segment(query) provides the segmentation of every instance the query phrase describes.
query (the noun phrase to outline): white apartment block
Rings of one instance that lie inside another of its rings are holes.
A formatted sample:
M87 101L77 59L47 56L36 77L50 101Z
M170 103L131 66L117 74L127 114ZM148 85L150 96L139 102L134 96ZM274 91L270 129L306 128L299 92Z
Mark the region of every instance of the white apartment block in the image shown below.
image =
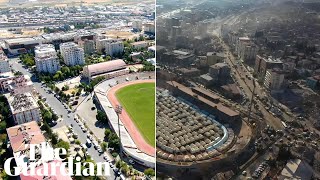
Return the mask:
M264 84L267 89L271 91L278 91L282 89L284 81L284 72L283 74L280 70L274 69L270 69L266 72Z
M95 44L94 40L89 40L85 39L85 40L78 41L78 45L82 48L83 48L85 54L90 54L94 52L95 50Z
M107 43L106 42L105 51L106 54L111 56L112 57L118 54L122 54L124 50L124 45L122 41L116 41Z
M0 73L10 72L11 70L9 62L7 57L2 53L0 53Z
M60 69L60 65L58 57L54 47L52 44L43 44L35 47L35 58L36 68L38 72L47 72L52 74L59 70Z
M66 65L70 66L81 65L85 64L84 51L83 49L79 47L80 46L73 42L67 42L69 43L64 43L60 44L60 51Z
M96 39L96 48L97 52L101 52L100 53L105 50L106 44L109 43L116 41L115 39L109 39L106 38L102 39Z
M255 60L256 56L258 52L258 47L254 44L246 44L241 47L240 55L239 55L242 60L245 61Z
M16 124L22 124L28 122L35 121L39 122L42 120L41 115L40 109L36 101L32 95L31 93L25 93L21 94L18 94L14 95L6 94L6 97L8 101L13 118Z

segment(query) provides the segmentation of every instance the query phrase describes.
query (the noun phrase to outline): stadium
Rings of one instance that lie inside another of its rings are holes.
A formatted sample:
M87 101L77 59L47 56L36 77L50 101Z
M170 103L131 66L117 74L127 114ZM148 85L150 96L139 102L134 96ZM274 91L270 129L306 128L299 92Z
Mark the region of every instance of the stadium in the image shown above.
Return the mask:
M252 147L254 140L251 138L253 133L252 128L241 116L241 114L224 105L219 97L204 88L200 88L195 86L187 87L175 81L157 81L156 104L156 144L157 172L160 177L172 176L178 179L197 179L205 177L212 177L216 172L220 172L226 170L230 170L234 167L245 162L254 152Z
M120 128L121 149L123 154L137 163L146 167L155 168L155 144L154 140L155 134L154 135L155 121L155 86L154 73L150 73L138 73L128 74L124 76L121 76L106 80L97 85L94 90L94 97L98 102L100 109L104 111L107 115L109 120L109 125L114 132L116 132L119 138L119 126ZM118 105L122 105L122 110L119 115L120 121L120 127L118 124L118 116L116 110Z

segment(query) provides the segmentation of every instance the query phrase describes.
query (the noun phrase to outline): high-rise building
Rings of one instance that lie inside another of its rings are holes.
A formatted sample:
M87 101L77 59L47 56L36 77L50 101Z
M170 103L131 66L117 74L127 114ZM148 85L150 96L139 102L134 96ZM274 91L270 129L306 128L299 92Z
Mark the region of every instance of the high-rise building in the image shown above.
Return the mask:
M68 43L64 43L60 44L60 51L66 65L70 66L81 65L85 64L84 54L84 50L77 45L76 43L72 42L66 42Z
M256 57L254 70L255 74L257 74L263 76L265 75L267 70L269 69L278 68L282 69L283 63L280 59L274 59L271 57L266 58L258 55Z
M267 89L271 91L278 91L282 89L284 82L284 74L282 70L277 68L273 69L268 69L266 73L265 78L264 84Z
M258 47L254 44L250 38L246 37L239 37L236 43L235 50L238 56L239 57L244 61L246 62L255 59L258 51Z
M112 41L114 42L109 42L105 44L105 53L108 55L113 56L111 57L118 55L118 54L122 54L124 50L124 45L122 41Z
M57 54L53 45L51 44L43 44L35 47L35 58L36 68L38 72L43 72L54 73L60 69L60 64L58 59Z
M112 39L106 38L104 39L97 39L96 42L96 46L97 52L101 52L99 53L105 52L107 54L112 56L118 53L122 53L124 49L124 47L123 42L116 39Z
M95 44L94 40L90 40L86 39L84 40L78 41L78 45L82 48L83 48L85 54L90 54L94 52L95 50Z

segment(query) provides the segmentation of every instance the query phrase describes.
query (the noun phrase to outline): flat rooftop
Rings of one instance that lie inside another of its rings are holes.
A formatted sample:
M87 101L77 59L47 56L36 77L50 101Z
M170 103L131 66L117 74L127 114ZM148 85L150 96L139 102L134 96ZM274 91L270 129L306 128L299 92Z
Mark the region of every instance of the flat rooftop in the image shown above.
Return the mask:
M192 89L189 88L181 84L174 81L168 81L167 84L171 85L178 88L178 89L191 96L195 96L198 95L198 99L204 103L211 106L212 108L216 108L221 112L231 117L235 116L239 116L239 113L233 110L228 107L225 106L220 103L215 103L193 92Z
M6 39L5 42L9 44L18 44L22 43L33 42L38 41L36 39L32 38L16 38L12 39Z
M36 121L33 121L8 128L7 127L7 132L10 143L14 153L20 151L26 150L28 148L25 148L25 144L40 144L43 142L45 142L45 138L42 133L41 130Z
M38 105L36 101L32 95L31 93L25 93L21 94L13 95L7 94L5 95L8 101L12 114L16 114L22 112L27 111L38 108Z

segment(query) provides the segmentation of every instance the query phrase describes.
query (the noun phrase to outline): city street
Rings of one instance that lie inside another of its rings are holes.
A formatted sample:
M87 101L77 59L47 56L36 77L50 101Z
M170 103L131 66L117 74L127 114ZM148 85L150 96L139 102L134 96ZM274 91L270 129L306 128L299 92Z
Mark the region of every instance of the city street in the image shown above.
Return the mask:
M61 115L63 120L61 121L55 126L52 128L58 128L65 125L68 126L72 124L73 125L73 129L76 134L78 134L78 138L81 142L82 143L86 143L87 135L87 134L82 131L80 127L74 119L75 115L74 113L68 113L68 109L65 108L62 102L61 102L52 94L48 93L48 88L40 86L42 85L42 84L36 80L28 70L24 68L22 64L18 63L19 59L17 58L13 58L9 60L13 70L22 72L23 74L28 75L30 76L32 81L34 84L34 89L44 98L46 98L46 102L58 115L59 116ZM95 162L105 162L104 158L103 160L103 155L99 155L98 151L93 148L93 146L87 149L90 155ZM107 179L117 179L114 175L114 173L110 167L110 176L107 177Z
M230 58L226 58L226 63L228 63L231 70L235 72L235 76L236 80L243 89L243 90L250 101L252 97L252 91L250 87L246 82L245 79L247 79L245 73L239 73L238 68L237 69L234 65L236 64L235 58L231 53L230 48L224 43L223 42L223 46L226 50L226 52L230 52ZM282 129L284 128L282 124L280 119L275 117L266 109L264 104L259 100L256 99L257 104L259 107L260 111L262 114L265 120L276 129ZM257 89L260 87L258 86L255 88Z

